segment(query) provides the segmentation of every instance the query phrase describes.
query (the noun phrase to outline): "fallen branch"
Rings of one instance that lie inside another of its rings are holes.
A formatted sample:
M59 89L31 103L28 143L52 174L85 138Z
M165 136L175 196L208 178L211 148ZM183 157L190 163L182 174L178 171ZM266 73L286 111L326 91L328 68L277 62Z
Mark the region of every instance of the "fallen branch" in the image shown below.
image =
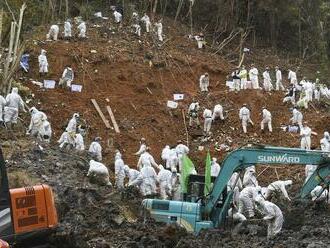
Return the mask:
M111 127L108 120L106 119L99 106L95 99L91 99L92 102L99 115L104 123L106 127L106 128L110 129Z
M120 131L118 125L116 121L113 113L110 107L111 106L108 106L106 107L108 112L110 116L110 118L114 127L116 133L120 133Z

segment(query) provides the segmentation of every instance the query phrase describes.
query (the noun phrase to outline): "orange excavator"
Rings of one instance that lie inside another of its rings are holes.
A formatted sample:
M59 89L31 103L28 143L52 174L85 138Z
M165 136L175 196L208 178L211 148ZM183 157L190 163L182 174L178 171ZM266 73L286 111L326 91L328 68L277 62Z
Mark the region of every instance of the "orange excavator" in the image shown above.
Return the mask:
M37 236L46 234L57 226L58 222L53 193L51 188L47 185L43 184L35 186L15 189L9 189L8 179L4 160L2 151L0 147L0 248L10 247L5 241L12 243L16 243L31 238L35 238ZM28 245L24 245L23 247L28 247Z

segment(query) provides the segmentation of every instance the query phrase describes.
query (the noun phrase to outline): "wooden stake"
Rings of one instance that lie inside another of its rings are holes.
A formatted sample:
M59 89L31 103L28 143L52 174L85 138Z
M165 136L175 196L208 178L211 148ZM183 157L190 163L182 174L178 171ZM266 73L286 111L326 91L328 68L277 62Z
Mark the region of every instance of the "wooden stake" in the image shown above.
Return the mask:
M147 87L148 92L152 95L153 95L152 91Z
M111 127L108 120L106 119L99 106L95 99L91 99L92 102L99 115L104 123L106 127L106 128L110 129Z
M108 106L106 107L108 112L110 116L110 118L114 127L116 133L120 133L120 131L116 121L113 113L110 107L111 106Z
M189 146L189 136L187 127L185 117L185 113L184 109L182 109L182 113L184 125L185 126L186 138L187 139L186 141L188 148Z

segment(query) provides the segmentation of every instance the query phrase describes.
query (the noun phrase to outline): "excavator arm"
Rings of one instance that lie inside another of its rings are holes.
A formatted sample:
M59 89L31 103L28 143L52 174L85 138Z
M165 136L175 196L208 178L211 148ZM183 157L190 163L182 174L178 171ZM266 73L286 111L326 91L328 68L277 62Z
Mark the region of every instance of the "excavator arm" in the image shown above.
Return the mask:
M221 213L215 213L217 204L220 196L227 186L227 183L234 172L244 169L252 165L261 164L268 164L266 165L279 164L289 165L296 164L304 164L302 165L310 164L319 165L317 170L306 183L303 187L300 195L305 198L317 184L318 185L322 182L326 184L330 184L330 158L328 153L321 151L309 150L305 150L293 148L276 147L257 145L258 146L249 145L249 146L239 149L230 153L223 161L220 173L215 182L212 191L206 201L204 212L205 214L210 215L213 220L219 215L224 216L229 203L230 202L225 203L220 212Z

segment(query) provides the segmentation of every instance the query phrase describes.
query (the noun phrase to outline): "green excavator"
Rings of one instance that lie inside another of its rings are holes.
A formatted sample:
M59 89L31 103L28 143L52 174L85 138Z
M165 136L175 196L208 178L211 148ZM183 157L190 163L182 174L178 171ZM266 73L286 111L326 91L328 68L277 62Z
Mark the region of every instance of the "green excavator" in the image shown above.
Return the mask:
M158 222L171 223L176 223L184 228L188 231L198 233L203 229L218 228L223 227L226 220L227 213L232 201L233 196L233 192L227 192L227 184L234 172L239 172L253 165L262 164L271 166L275 164L284 165L304 165L309 164L318 165L317 169L309 179L304 184L299 194L299 198L306 198L316 186L321 185L324 191L330 185L330 153L316 150L306 150L291 148L265 146L263 145L248 145L228 154L223 161L221 166L221 170L218 176L214 181L212 191L205 198L186 197L187 201L178 201L151 199L145 199L142 204L145 210L149 213L150 217L154 219ZM196 188L202 188L200 180L190 182L190 189L194 183L198 184Z

